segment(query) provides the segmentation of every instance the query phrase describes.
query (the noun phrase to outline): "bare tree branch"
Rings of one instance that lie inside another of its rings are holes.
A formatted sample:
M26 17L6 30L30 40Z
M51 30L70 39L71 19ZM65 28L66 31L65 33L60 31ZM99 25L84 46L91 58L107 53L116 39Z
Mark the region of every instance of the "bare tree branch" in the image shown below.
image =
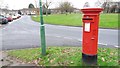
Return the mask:
M85 2L84 7L83 5L84 8L89 7L90 7L89 2Z
M43 4L46 10L45 9L46 13L46 16L48 16L48 12L49 6L50 6L52 2L48 2L48 0L45 1L47 2L43 3Z

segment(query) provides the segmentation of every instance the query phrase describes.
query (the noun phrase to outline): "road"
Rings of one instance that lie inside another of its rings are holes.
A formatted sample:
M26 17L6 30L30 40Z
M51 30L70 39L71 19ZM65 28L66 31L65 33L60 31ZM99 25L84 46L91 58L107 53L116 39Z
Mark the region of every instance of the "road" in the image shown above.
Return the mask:
M40 24L31 20L32 19L28 16L23 16L23 17L19 19L8 24L1 27L0 28L0 42L1 40L0 45L2 47L0 47L3 51L4 50L18 49L29 48L40 47L40 31L39 27L40 29ZM47 46L76 46L80 47L82 43L82 27L73 27L67 26L53 25L45 24L46 32L46 42ZM118 47L118 30L110 29L99 29L99 43L98 41L99 47Z

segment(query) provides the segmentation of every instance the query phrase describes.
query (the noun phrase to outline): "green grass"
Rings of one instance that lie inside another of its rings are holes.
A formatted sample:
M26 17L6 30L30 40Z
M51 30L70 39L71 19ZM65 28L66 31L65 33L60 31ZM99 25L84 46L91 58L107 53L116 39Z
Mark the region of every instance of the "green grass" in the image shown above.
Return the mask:
M71 14L67 15L63 14L52 14L54 15L44 16L44 22L48 24L62 25L71 26L82 26L82 20L81 20L82 18L82 14ZM99 27L104 28L118 28L118 14L101 14L100 17L100 23ZM35 17L33 15L32 19L35 21L39 22L40 20L39 16Z
M75 47L48 47L47 50L47 55L45 56L41 56L41 49L39 48L28 49L16 50L8 51L8 53L9 55L17 58L24 61L25 62L29 62L34 63L39 65L48 66L80 66L82 65L81 56L81 48ZM98 65L101 66L117 66L118 64L118 49L110 48L99 48L98 51Z
M101 14L100 17L100 27L105 28L118 28L118 14Z

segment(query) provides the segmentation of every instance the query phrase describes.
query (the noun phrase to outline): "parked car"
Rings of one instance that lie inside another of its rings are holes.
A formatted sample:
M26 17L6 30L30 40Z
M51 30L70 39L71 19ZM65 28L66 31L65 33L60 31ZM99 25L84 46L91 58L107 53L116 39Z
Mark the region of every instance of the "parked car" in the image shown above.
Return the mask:
M21 15L19 14L15 15L17 16L17 19L21 17Z
M16 14L12 15L13 20L19 19L21 16L20 14Z
M16 15L12 15L13 20L16 20L17 18L17 16Z
M5 16L0 15L0 24L7 24L8 22L7 18L3 17Z
M9 15L10 16L6 16L6 18L8 19L8 23L9 22L13 21L13 18Z

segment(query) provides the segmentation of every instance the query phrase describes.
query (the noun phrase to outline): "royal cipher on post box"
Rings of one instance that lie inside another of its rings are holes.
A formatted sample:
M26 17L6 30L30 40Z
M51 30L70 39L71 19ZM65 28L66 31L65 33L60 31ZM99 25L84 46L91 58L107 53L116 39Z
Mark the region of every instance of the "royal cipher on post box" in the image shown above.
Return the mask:
M99 16L100 12L104 9L100 8L84 8L86 9L81 9L82 13L83 11L83 16L82 20L83 24L83 32L82 47L82 59L84 62L95 63L97 62L97 55L98 41L98 30L99 26L98 28L99 24Z

